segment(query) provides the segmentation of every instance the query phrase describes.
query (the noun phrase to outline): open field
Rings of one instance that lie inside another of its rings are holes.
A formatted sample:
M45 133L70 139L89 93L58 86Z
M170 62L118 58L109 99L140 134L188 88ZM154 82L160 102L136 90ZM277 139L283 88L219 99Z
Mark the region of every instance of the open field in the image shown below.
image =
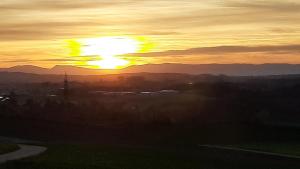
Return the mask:
M13 144L8 144L0 143L0 154L3 154L11 152L19 149L19 147L17 145Z
M236 169L248 169L259 168L278 169L299 168L300 166L299 162L289 159L279 159L272 157L243 153L226 151L220 150L202 149L194 147L184 148L141 147L129 146L109 146L73 144L74 145L48 145L48 150L43 154L39 156L18 161L11 162L1 165L0 169L13 169L17 168L28 169L105 169Z

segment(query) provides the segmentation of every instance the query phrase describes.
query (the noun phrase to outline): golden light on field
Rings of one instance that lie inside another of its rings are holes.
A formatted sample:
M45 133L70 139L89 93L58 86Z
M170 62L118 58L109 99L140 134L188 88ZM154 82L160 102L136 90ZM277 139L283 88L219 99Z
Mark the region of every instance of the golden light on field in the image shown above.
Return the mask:
M104 37L100 38L93 38L74 40L69 41L69 45L71 50L71 55L76 56L88 56L86 57L93 56L97 59L89 60L85 63L91 67L105 69L116 69L125 67L130 64L130 60L123 59L121 55L138 52L140 49L141 42L135 39L128 37Z

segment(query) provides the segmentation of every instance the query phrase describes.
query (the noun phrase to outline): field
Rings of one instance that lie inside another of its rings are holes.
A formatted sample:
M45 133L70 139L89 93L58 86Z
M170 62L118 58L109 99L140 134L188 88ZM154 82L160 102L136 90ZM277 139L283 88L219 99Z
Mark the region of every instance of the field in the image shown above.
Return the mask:
M48 145L49 149L42 155L18 161L9 162L0 166L1 169L13 169L17 168L28 169L249 169L258 168L278 169L299 168L300 164L296 161L285 159L278 159L257 155L215 150L206 149L202 149L194 147L177 148L149 147L139 147L122 145L118 146L85 145L81 144L65 145L53 145Z
M0 144L0 154L3 154L14 151L20 148L16 145L14 144Z

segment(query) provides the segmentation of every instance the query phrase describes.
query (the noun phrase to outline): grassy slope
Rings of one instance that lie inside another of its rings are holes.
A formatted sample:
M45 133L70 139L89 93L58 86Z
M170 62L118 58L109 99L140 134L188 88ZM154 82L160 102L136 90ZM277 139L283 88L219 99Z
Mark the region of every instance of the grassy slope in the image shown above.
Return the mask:
M14 151L20 148L16 145L14 144L0 144L0 154L3 154Z
M70 169L251 169L256 168L281 169L287 166L286 164L292 165L291 161L285 162L275 160L271 161L262 157L250 157L242 155L236 155L226 152L192 148L185 149L171 148L151 148L139 147L117 146L81 145L49 145L47 152L39 156L17 161L13 161L0 166L1 169Z

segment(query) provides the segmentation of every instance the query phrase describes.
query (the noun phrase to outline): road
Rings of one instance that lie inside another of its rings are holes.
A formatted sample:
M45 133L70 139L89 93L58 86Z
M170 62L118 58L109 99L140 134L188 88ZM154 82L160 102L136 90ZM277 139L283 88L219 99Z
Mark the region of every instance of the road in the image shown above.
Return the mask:
M300 161L300 156L289 155L277 153L265 152L264 151L252 150L240 148L230 147L214 145L197 145L200 147L212 148L217 149L229 150L236 151L252 153L257 154L265 155L270 156L274 156L278 157L294 159L299 159Z

